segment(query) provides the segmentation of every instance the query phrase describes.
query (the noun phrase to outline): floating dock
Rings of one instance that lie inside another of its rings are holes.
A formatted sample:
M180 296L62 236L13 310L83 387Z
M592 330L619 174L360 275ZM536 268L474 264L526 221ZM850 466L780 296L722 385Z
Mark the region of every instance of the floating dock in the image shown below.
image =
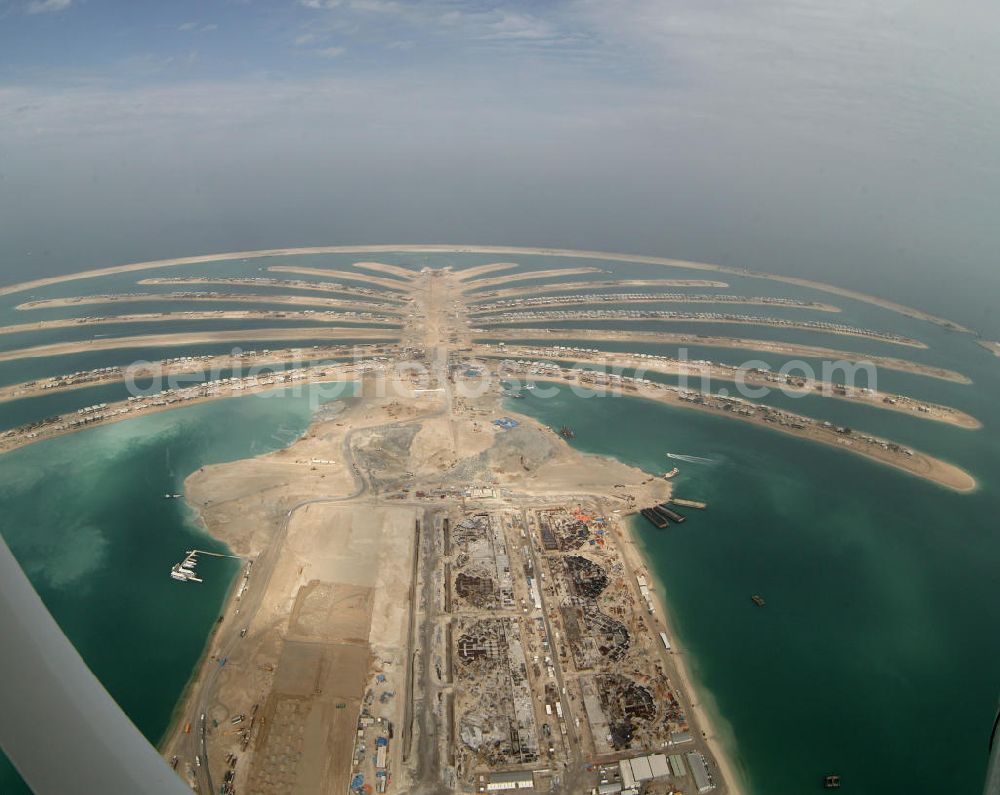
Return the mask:
M643 508L640 512L643 517L644 517L659 529L664 529L668 526L668 522L652 509L648 508Z
M666 518L678 524L686 521L686 517L678 513L670 508L668 503L664 502L654 507L654 510L661 514Z

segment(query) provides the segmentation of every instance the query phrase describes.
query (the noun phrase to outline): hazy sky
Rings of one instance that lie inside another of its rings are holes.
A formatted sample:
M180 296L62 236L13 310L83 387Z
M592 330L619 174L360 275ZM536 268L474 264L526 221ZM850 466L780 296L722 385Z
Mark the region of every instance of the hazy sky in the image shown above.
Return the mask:
M657 253L812 275L928 303L946 292L965 307L964 319L985 322L1000 285L1000 129L1000 5L994 2L741 0L497 2L358 0L218 1L0 0L0 280L137 259L256 247L401 241L535 244Z

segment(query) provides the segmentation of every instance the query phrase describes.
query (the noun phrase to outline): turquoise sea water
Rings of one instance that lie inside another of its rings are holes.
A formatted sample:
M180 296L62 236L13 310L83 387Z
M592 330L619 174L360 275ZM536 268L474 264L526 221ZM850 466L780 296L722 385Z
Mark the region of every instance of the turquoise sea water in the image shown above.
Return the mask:
M238 566L235 561L207 558L198 567L205 581L200 584L179 584L168 577L169 570L189 548L224 551L223 545L206 535L182 500L164 499L163 494L182 492L185 477L203 465L251 457L286 446L309 426L312 398L305 396L240 397L173 410L46 441L0 456L0 531L51 612L84 659L143 733L155 744L166 729L174 706L195 666ZM5 760L0 766L0 794L27 792Z

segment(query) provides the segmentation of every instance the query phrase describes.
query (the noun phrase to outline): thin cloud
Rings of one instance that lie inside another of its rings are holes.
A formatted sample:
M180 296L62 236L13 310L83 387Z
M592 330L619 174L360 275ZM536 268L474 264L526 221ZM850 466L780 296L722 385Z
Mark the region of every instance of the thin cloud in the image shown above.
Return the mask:
M321 57L333 59L341 56L345 53L346 48L342 46L332 46L316 50L314 52Z
M218 24L203 24L193 21L189 21L178 25L176 29L181 32L207 32L215 30L218 28Z
M25 13L33 15L47 13L54 13L63 11L69 8L72 4L73 0L31 0L25 8Z

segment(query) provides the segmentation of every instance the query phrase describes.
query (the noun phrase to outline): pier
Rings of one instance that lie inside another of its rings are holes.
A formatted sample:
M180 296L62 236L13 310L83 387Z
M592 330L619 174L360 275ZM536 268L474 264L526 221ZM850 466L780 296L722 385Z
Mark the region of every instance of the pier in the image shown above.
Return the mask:
M187 551L184 559L179 563L171 567L170 574L171 578L180 582L195 582L200 583L204 581L197 576L195 569L198 555L204 555L221 558L228 558L242 560L240 556L233 555L202 550L195 549ZM246 576L249 576L249 565L248 571Z

